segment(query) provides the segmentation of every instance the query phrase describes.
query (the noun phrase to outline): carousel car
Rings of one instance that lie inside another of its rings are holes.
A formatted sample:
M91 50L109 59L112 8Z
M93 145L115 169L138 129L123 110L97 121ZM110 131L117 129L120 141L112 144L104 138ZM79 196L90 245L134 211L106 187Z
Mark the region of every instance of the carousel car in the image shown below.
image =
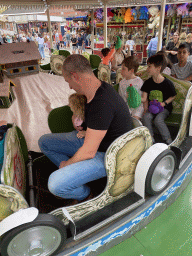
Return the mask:
M174 83L177 84L176 89L180 99L185 98L181 106L182 112L179 126L173 128L169 119L169 126L174 141L169 145L160 142L153 144L149 130L137 120L133 119L134 129L117 138L109 147L105 156L106 179L102 179L89 183L95 196L90 200L74 205L68 205L69 201L53 196L47 189L47 182L49 174L57 168L44 156L34 157L32 153L28 155L25 139L20 129L16 126L10 127L5 135L4 150L4 159L1 171L0 198L0 250L2 256L47 255L78 255L99 254L115 244L131 236L164 211L179 195L191 178L192 162L191 138L192 128L191 112L192 102L192 84L174 79ZM48 121L51 132L69 132L73 130L71 119L72 113L67 105L51 111ZM158 140L158 133L155 139ZM25 167L28 162L28 168Z

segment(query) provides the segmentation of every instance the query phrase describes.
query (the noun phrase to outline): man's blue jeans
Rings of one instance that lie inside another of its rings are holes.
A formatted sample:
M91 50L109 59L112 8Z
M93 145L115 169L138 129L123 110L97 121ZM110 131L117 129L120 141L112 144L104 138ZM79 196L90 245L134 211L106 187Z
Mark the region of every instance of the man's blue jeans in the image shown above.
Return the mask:
M105 152L97 152L94 158L87 160L75 163L68 166L62 168L52 173L49 178L48 183L48 187L51 193L57 196L68 199L76 199L80 201L87 197L90 193L90 188L84 184L89 182L106 176L106 171L104 165L104 160ZM66 161L76 153L79 148L83 145L84 139L77 138L77 130L69 133L56 133L43 135L39 140L39 146L42 152L58 167L62 161Z

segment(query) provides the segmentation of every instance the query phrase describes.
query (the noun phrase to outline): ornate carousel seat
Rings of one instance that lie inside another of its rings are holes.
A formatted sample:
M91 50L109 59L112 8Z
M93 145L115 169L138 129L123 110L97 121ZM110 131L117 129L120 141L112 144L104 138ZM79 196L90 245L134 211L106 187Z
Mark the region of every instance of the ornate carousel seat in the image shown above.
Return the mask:
M59 50L59 55L65 56L67 58L70 54L70 52L66 50Z
M92 69L94 69L98 68L101 61L101 60L100 56L93 54L91 54L90 57L90 62Z
M105 64L100 63L98 69L98 79L102 81L106 81L104 82L111 84L111 71L108 65L103 65Z
M164 76L173 82L177 93L177 95L174 101L173 102L173 109L171 115L166 119L166 123L169 125L174 126L180 126L183 112L184 105L187 94L188 91L191 86L191 83L183 80L180 80L164 74Z
M51 69L54 73L58 75L62 75L62 69L64 61L66 58L65 56L61 55L52 55L50 59L50 63Z
M39 69L41 72L48 73L51 71L51 67L49 62L48 64L42 65L40 65L40 69Z
M121 74L122 67L121 69L120 67L116 72L116 84L119 84L120 82L123 78Z
M5 136L4 147L4 157L2 169L0 171L0 221L2 220L11 214L23 208L29 208L28 204L25 199L26 187L26 164L28 160L28 152L26 142L24 136L21 131L17 126L11 126L8 130Z
M90 60L90 54L87 52L83 52L82 54L89 62Z

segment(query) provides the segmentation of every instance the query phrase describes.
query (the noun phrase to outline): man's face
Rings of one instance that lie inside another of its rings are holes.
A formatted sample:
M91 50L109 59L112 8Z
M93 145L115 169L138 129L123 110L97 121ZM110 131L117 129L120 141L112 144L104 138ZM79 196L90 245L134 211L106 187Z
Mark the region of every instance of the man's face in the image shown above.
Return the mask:
M184 63L182 62L187 62L187 59L189 55L189 51L185 48L180 48L182 49L179 49L177 54L178 60L178 61Z
M63 70L63 74L65 81L69 84L69 88L74 90L78 93L80 94L82 93L81 89L81 85L79 77L77 73L72 73L70 74L64 71Z
M179 39L179 34L178 33L174 33L173 36L173 40L176 41Z

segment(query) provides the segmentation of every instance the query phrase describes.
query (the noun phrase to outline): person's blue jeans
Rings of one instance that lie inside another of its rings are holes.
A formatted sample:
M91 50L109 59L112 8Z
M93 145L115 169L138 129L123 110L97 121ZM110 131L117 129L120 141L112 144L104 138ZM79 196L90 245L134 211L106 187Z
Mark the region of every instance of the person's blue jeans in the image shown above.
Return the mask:
M62 168L52 173L49 178L48 183L48 187L51 193L57 196L68 199L76 199L80 201L86 198L90 193L90 188L84 184L89 182L106 176L106 171L104 165L104 160L105 152L97 152L94 158L87 160L75 163L68 166ZM58 167L62 161L66 161L76 153L79 148L83 146L84 140L77 138L77 130L69 133L56 133L43 135L39 140L39 146L42 152Z
M43 60L45 58L44 49L44 45L43 44L39 44L38 46L40 54Z

